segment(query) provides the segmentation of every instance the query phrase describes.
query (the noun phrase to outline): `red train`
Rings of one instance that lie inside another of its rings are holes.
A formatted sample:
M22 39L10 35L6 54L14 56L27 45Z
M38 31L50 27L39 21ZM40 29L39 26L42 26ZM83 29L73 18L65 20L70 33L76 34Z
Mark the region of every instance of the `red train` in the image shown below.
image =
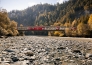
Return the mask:
M61 30L65 30L66 27L56 26L30 26L28 27L20 27L16 28L19 30L23 30L36 31L56 31Z
M19 30L23 30L36 31L54 31L65 30L66 27L54 26L31 26L27 27L20 27L16 28ZM78 28L74 27L69 28L72 30L76 30Z
M29 29L27 30L39 31L52 30L60 30L61 29L60 26L32 26L34 27L31 26L27 28Z
M35 31L38 30L36 31L40 30L38 31L44 30L44 27L42 26L35 26L31 27L28 27L28 30L32 30Z

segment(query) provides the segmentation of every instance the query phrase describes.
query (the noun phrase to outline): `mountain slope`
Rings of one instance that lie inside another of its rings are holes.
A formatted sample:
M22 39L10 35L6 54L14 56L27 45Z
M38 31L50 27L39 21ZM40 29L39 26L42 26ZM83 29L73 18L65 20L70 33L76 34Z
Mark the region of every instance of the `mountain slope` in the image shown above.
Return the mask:
M70 0L68 1L67 1L62 4L57 3L56 5L52 5L45 3L47 4L41 4L35 5L31 7L28 7L27 9L20 11L16 10L16 11L14 10L10 12L9 11L9 16L11 20L13 20L17 21L19 25L22 24L25 26L27 26L32 25L30 26L35 25L49 25L47 26L52 25L56 22L60 22L64 24L64 23L69 21L71 22L76 18L78 18L83 15L84 16L85 14L89 14L91 11L92 6L92 2L91 2L88 0L80 1L82 0Z
M44 4L41 4L35 5L31 7L28 7L27 9L20 11L16 10L16 11L14 10L8 13L11 20L14 20L18 22L18 25L23 24L25 26L36 26L36 25L40 26L44 25L42 26L52 26L50 25L57 26L62 26L71 27L75 27L72 29L76 29L77 30L73 30L71 31L70 29L66 29L65 32L66 33L60 32L56 32L58 31L52 32L52 35L57 35L61 36L65 34L67 36L92 36L91 33L92 32L91 25L92 25L91 22L91 15L89 18L89 16L92 12L92 1L90 0L68 0L70 1L65 1L65 2L61 4L57 3L56 5L46 4L48 3Z

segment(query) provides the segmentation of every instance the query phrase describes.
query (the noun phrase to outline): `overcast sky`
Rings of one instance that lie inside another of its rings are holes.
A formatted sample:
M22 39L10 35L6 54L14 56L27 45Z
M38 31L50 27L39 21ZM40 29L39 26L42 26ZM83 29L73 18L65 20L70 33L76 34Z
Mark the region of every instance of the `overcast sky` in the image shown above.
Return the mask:
M21 10L26 9L26 8L40 3L44 3L55 4L58 2L60 3L64 3L62 2L66 0L0 0L0 7L1 7L7 10L8 12L12 10Z

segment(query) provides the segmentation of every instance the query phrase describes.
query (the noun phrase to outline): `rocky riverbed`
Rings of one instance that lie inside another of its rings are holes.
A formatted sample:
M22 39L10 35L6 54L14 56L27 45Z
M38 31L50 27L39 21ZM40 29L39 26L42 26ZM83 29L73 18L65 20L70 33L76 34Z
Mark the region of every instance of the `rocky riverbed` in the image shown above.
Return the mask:
M54 37L44 37L40 36L42 37L36 36L21 36L17 37L12 37L4 38L0 38L0 65L92 65L92 39L78 38L70 38Z

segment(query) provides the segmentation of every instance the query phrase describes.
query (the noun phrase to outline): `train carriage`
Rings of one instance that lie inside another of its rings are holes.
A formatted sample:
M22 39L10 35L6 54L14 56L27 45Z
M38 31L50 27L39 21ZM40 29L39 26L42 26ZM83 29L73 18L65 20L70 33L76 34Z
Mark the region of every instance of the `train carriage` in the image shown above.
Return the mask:
M37 31L56 31L65 30L66 27L54 26L29 26L27 27L18 27L18 30L24 30Z

